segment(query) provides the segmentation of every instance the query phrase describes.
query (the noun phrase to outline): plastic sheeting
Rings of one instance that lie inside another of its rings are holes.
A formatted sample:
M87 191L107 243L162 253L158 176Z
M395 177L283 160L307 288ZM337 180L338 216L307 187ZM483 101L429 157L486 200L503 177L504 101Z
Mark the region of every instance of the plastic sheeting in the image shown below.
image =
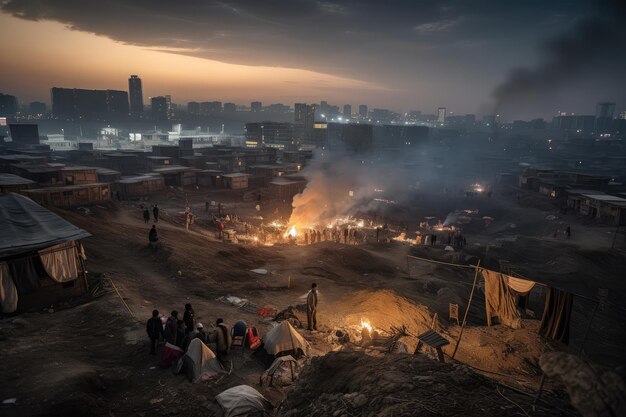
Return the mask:
M282 352L289 351L297 352L300 348L307 356L310 348L310 344L292 327L288 321L283 321L280 325L272 329L263 338L264 348L270 355L276 355Z
M52 248L39 252L41 261L47 274L55 281L61 283L75 280L78 276L79 269L78 262L78 253L74 242L70 242L69 244L60 244L52 247Z
M0 263L0 307L3 314L16 312L18 301L18 295L16 287L14 283L7 263Z
M213 352L198 338L193 338L190 343L184 357L179 360L177 367L177 373L182 371L183 364L186 360L188 368L186 370L190 380L197 383L198 382L206 380L220 374L223 370L218 360Z
M263 412L271 409L271 403L266 399L258 391L251 387L246 385L241 385L230 388L224 391L215 397L215 401L221 406L224 417L231 417L243 415L247 413Z
M491 326L493 317L497 317L501 323L510 327L516 329L521 327L521 317L515 302L515 297L507 285L503 274L485 269L481 269L481 273L485 282L485 292L486 312L488 325Z
M92 235L69 223L60 217L26 197L15 193L10 193L5 195L0 195L0 258L8 257L49 247L61 243L81 239Z

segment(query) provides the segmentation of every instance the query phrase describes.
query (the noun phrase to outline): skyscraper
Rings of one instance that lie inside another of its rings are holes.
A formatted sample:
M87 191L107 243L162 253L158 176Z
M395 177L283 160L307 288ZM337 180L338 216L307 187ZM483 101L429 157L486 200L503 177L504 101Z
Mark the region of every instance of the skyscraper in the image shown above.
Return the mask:
M609 133L613 131L613 118L615 110L616 103L610 102L598 102L596 108L596 115L595 132L603 134L604 133Z
M0 93L0 116L12 116L16 114L18 110L18 102L16 97L12 95Z
M359 116L364 119L366 119L368 116L368 106L363 104L359 105Z
M156 120L165 120L169 119L170 113L170 100L165 96L151 97L151 110L152 118Z
M130 112L132 116L139 116L143 113L144 109L143 97L142 86L142 82L140 78L136 75L131 75L128 81L129 83Z
M258 112L262 111L262 103L259 101L253 101L255 102L251 102L251 111L254 112Z
M112 90L99 90L73 89L53 87L51 90L52 100L52 111L55 116L60 118L77 119L108 119L112 117L119 118L123 118L128 117L129 111L129 105L128 94L126 91Z
M444 107L439 107L438 109L437 118L437 122L441 124L444 124L446 119L447 109Z
M297 142L306 142L310 137L314 128L316 107L315 105L308 105L305 103L296 103L294 106L294 136Z
M343 106L343 116L348 119L351 119L352 113L352 108L350 104L347 104Z
M191 115L199 115L200 113L200 103L198 102L188 102L187 107L187 112Z

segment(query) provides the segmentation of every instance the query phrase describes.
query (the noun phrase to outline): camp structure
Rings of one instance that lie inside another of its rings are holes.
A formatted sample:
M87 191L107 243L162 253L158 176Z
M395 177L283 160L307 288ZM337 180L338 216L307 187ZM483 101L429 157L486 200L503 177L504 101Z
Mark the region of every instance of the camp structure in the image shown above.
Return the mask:
M184 356L179 359L176 368L176 373L185 373L189 381L196 383L206 380L218 375L223 372L222 368L214 353L198 338L192 339Z
M266 366L270 366L277 357L289 355L298 358L303 355L309 355L310 345L291 325L288 321L284 321L267 333L263 338L263 349L258 349L255 353Z
M215 397L215 401L211 409L217 417L226 417L249 416L247 417L263 416L272 409L272 405L265 397L252 387L245 385L240 385L228 389L219 394Z
M0 195L0 302L3 313L21 312L50 306L65 298L83 295L87 290L87 285L81 246L79 240L92 235L76 227L23 195L12 193Z

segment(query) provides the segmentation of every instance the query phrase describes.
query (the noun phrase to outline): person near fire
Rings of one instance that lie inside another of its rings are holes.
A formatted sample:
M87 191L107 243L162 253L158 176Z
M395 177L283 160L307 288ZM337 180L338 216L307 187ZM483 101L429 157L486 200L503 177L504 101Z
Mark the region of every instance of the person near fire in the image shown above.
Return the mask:
M308 322L307 330L312 331L317 331L317 322L316 315L317 311L318 299L317 284L313 283L309 292L307 296L307 324Z

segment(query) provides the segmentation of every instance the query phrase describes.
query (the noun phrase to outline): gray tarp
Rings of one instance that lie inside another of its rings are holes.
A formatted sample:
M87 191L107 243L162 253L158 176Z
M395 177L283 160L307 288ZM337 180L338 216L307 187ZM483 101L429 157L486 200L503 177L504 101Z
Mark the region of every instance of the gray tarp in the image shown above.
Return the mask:
M2 313L12 313L17 310L18 298L17 290L13 282L9 268L7 263L0 263L0 306Z
M27 197L14 193L0 195L0 259L3 258L52 246L57 244L92 236L85 231L76 227L55 214L39 205Z
M46 250L39 251L41 261L48 275L55 281L60 283L75 280L78 276L79 267L78 264L78 253L74 242L56 245Z
M224 391L215 397L215 401L222 407L224 417L231 417L244 415L247 413L260 412L265 411L271 408L271 404L258 391L251 387L246 385L241 385L230 388Z

